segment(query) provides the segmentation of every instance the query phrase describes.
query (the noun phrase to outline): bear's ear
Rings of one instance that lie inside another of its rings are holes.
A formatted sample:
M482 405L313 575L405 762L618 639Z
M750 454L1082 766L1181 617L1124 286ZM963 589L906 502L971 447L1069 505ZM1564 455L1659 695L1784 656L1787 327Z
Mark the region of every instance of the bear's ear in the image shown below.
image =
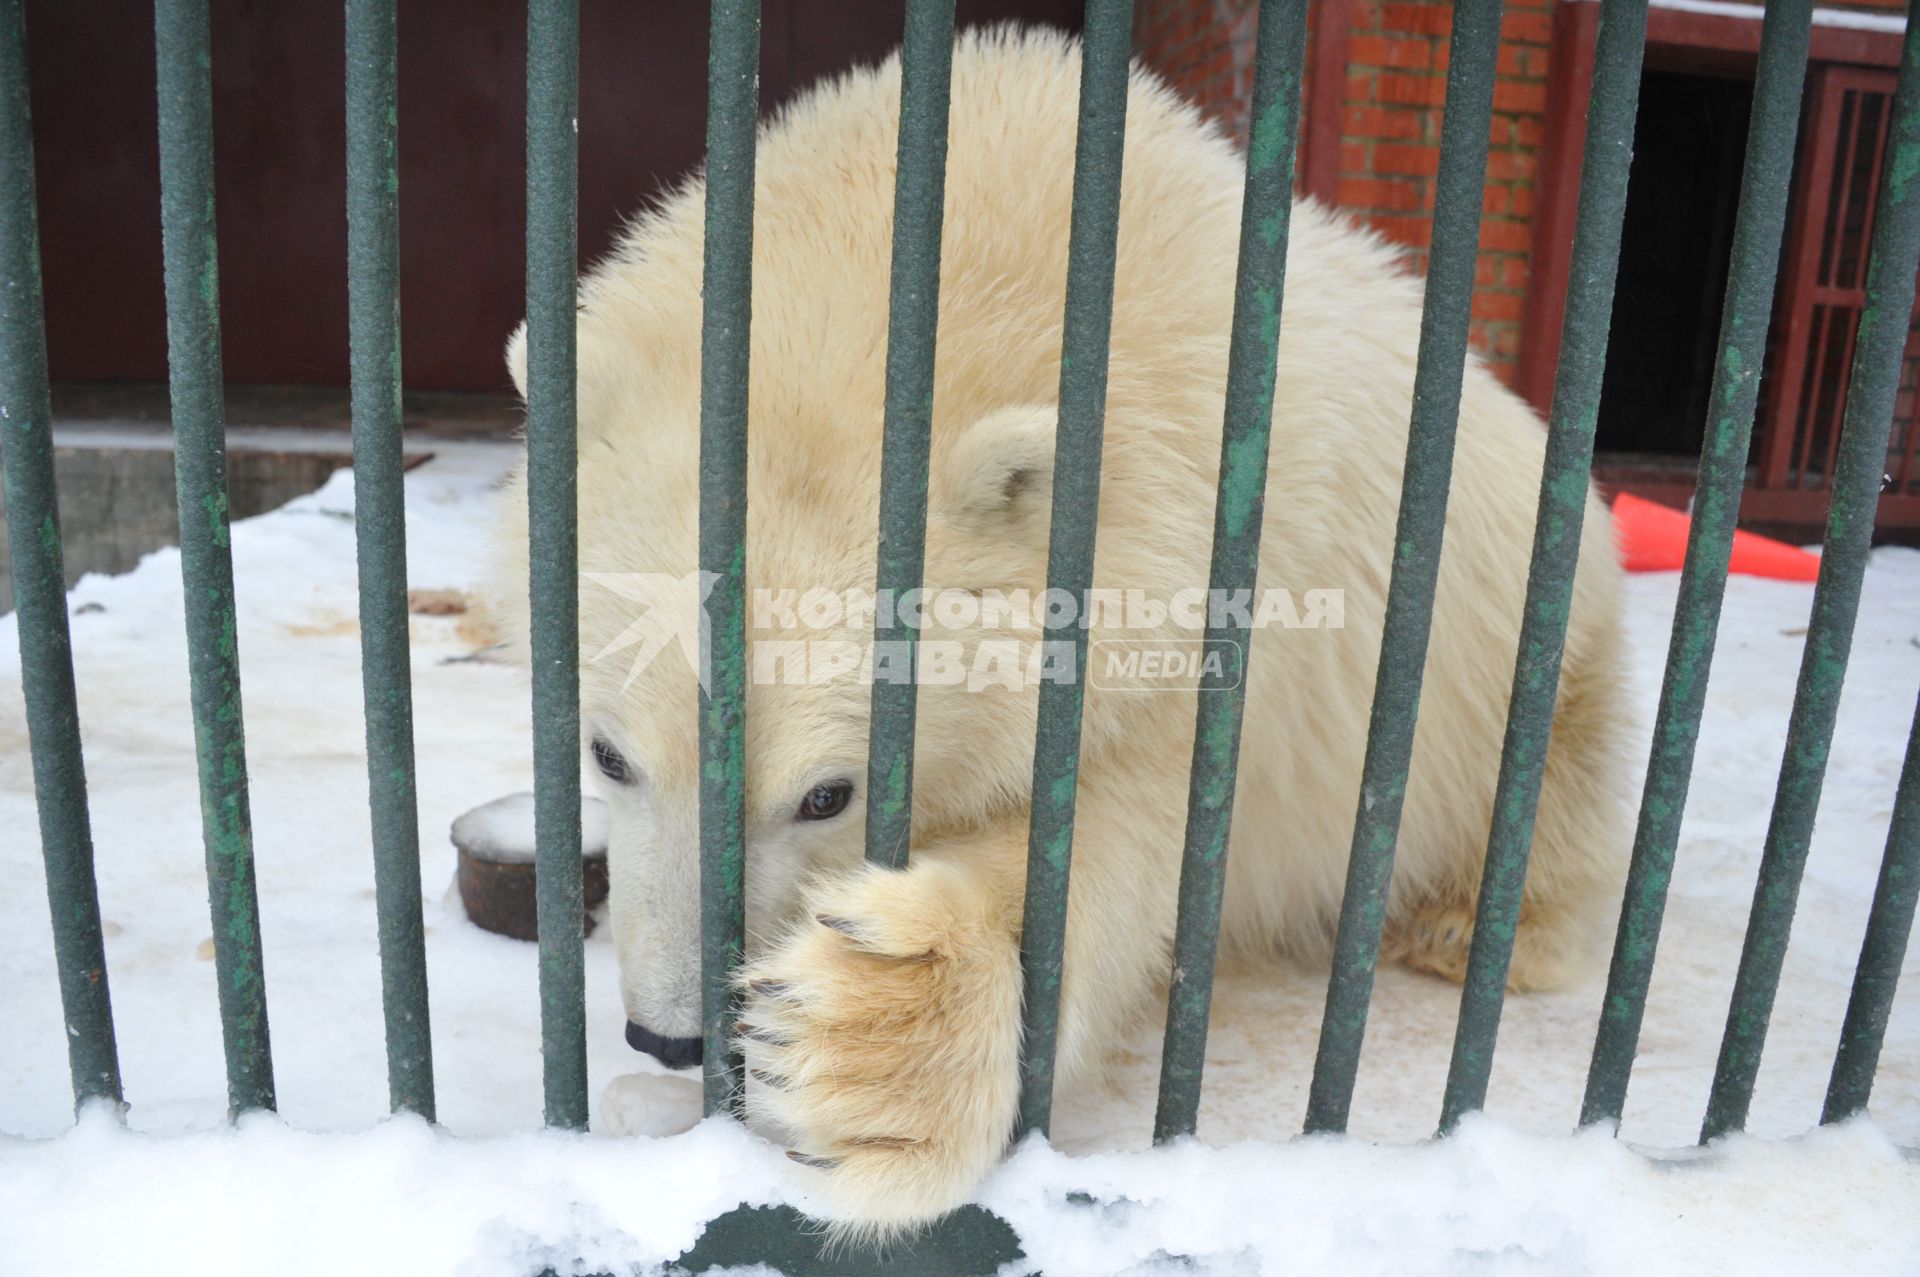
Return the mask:
M576 325L576 406L583 441L610 420L606 411L619 402L619 396L626 391L626 364L601 324L588 322L591 313L581 310ZM508 370L523 404L527 396L529 352L527 322L523 320L508 339L505 355Z
M934 460L930 510L946 518L1003 525L1038 520L1042 529L1051 498L1057 409L1045 405L1021 405L995 410L960 430L945 458Z
M513 383L523 402L526 396L528 380L527 325L524 320L515 328L508 341L505 352L506 363Z

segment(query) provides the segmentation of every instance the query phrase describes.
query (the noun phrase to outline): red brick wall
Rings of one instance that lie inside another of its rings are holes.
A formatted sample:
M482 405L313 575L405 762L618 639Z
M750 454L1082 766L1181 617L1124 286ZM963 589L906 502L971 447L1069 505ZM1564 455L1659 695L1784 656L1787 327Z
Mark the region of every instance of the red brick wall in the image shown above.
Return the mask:
M1451 4L1422 0L1351 0L1345 75L1330 186L1335 205L1409 250L1409 265L1419 271L1429 242L1451 17ZM1509 385L1515 380L1529 270L1539 153L1546 103L1553 0L1505 0L1472 330L1474 344ZM1135 29L1137 53L1237 135L1244 137L1256 3L1252 0L1139 0ZM1906 0L1821 0L1828 7L1885 11L1902 9ZM1327 5L1314 3L1315 25Z
M1355 0L1340 135L1336 204L1413 251L1415 269L1421 267L1429 240L1449 46L1451 5L1407 0ZM1546 0L1508 0L1498 61L1472 329L1473 342L1505 379L1512 381L1519 349L1522 302L1525 293L1552 20Z
M1134 42L1139 55L1241 141L1245 140L1252 73L1252 57L1258 6L1255 0L1144 0L1136 6Z
M1423 0L1353 0L1338 142L1334 203L1409 250L1410 267L1420 271L1429 239L1452 6ZM1512 380L1519 347L1521 304L1524 295L1551 22L1548 0L1509 0L1502 36L1472 338L1505 379ZM1244 135L1255 7L1249 0L1143 0L1135 36L1140 55L1240 137Z

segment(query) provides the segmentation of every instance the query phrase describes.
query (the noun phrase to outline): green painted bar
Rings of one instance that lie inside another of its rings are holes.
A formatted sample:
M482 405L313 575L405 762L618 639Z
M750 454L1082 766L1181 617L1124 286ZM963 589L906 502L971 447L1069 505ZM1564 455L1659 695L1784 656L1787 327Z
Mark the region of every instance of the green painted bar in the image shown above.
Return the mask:
M1368 1011L1410 759L1438 569L1467 345L1500 23L1500 0L1458 0L1454 7L1440 163L1408 446L1381 652L1347 876L1305 1125L1308 1132L1340 1132L1346 1127Z
M356 539L369 787L390 1100L392 1107L434 1119L435 1109L421 893L410 663L401 418L396 0L346 0L347 204Z
M1733 236L1730 271L1686 554L1624 899L1580 1119L1582 1125L1620 1120L1641 1026L1694 758L1746 469L1785 221L1808 51L1812 0L1775 0L1764 16L1740 198Z
M1701 1137L1704 1141L1744 1127L1815 821L1867 563L1920 261L1920 25L1910 10L1871 245L1866 288L1831 488L1832 498L1803 658L1759 877Z
M1307 0L1275 0L1262 6L1256 40L1247 163L1209 584L1211 599L1256 589L1273 407L1306 33ZM1194 1133L1200 1097L1245 696L1251 629L1225 614L1205 632L1206 650L1237 646L1242 658L1204 676L1200 688L1154 1138L1158 1142Z
M1920 894L1920 709L1917 705L1876 889L1821 1119L1824 1124L1843 1120L1865 1110L1870 1097L1882 1045Z
M72 661L55 484L23 0L0 0L0 210L0 455L3 459L7 522L29 746L75 1105L98 1099L119 1104L122 1094L103 944Z
M211 66L207 0L156 0L156 35L161 191L171 399L191 690L216 968L230 1103L233 1112L274 1108L275 1099L261 954L244 736L227 496L214 189Z
M1484 1106L1544 774L1581 540L1626 204L1647 18L1647 0L1602 0L1566 305L1527 588L1499 776L1469 958L1440 1121L1441 1132L1451 1131L1463 1114Z
M583 894L581 871L581 754L578 655L577 442L576 383L578 0L531 0L528 10L527 154L527 414L531 645L535 786L536 878L545 1120L550 1127L586 1129L589 1109L585 1041Z
M876 587L881 598L900 601L922 587L954 18L954 0L931 0L907 5L896 176ZM870 732L865 856L870 863L904 867L909 853L916 695L914 678L917 629L901 622L901 607L882 607L875 623L875 652L894 658L881 664L902 677L874 679Z
M1093 572L1133 7L1132 0L1088 0L1085 15L1073 188L1047 576L1049 590L1076 600L1076 613L1084 613ZM1046 1132L1051 1114L1080 738L1087 636L1078 616L1064 625L1049 607L1046 616L1047 669L1071 668L1071 679L1049 678L1040 686L1021 950L1023 973L1023 1043L1018 1130Z
M700 786L702 998L705 1112L733 1107L741 1091L741 1061L733 1041L740 1000L731 980L744 952L746 616L745 585L749 339L760 19L759 0L713 0L709 57L701 389L699 567L715 582L705 602L703 644L706 669L700 708Z

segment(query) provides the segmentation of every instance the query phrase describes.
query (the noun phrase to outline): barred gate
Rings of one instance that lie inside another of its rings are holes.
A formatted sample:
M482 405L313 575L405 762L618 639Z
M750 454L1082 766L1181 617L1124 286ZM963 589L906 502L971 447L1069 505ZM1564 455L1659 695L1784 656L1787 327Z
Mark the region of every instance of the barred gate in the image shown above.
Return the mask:
M172 407L197 758L230 1109L274 1108L229 558L213 205L209 0L155 0ZM580 839L574 294L579 0L528 0L527 389L541 1014L547 1125L582 1129L588 1112L578 853ZM401 471L395 0L347 0L348 208L360 626L391 1107L434 1118L415 805ZM1305 1130L1344 1132L1368 1009L1427 649L1464 362L1501 12L1498 0L1456 0L1425 311L1378 683ZM1677 843L1742 487L1787 204L1812 0L1767 4L1731 268L1697 497L1621 918L1583 1105L1583 1124L1618 1120L1624 1102ZM1521 634L1477 921L1443 1103L1441 1131L1483 1105L1543 771L1595 432L1646 26L1646 0L1603 0L1568 297ZM91 850L53 479L22 0L0 0L0 434L38 812L76 1103L122 1100ZM1866 565L1920 262L1920 25L1909 21L1892 107L1842 429L1830 472L1833 505L1765 851L1701 1139L1744 1126L1809 845ZM715 676L700 705L704 1104L710 1113L733 1103L740 1076L730 975L743 952L746 400L759 11L756 0L713 0L708 126L699 563L719 575L709 603ZM908 0L890 305L878 586L917 589L921 582L954 0ZM1308 0L1268 0L1261 13L1210 587L1254 586L1284 275ZM1069 252L1048 587L1083 594L1091 584L1132 0L1088 0ZM1191 1135L1201 1080L1245 684L1200 697L1155 1140ZM1081 712L1079 679L1042 684L1022 958L1026 978L1019 1129L1044 1133L1049 1122ZM1911 742L1821 1121L1865 1107L1920 887L1920 747ZM912 685L875 682L867 806L867 859L905 863L913 745ZM684 1264L767 1262L802 1272L829 1262L792 1210L739 1210L714 1222ZM890 1258L919 1272L985 1272L1020 1253L1009 1226L974 1207ZM1046 634L1084 672L1086 634L1067 623ZM833 1271L878 1270L873 1256L843 1254ZM913 644L912 628L882 628L875 639ZM1241 637L1231 616L1208 641Z

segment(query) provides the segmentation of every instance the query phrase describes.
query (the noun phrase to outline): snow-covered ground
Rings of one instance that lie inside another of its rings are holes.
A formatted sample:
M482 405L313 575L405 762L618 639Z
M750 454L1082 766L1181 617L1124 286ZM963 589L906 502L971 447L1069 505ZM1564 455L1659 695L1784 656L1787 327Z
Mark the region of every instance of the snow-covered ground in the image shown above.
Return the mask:
M414 686L434 1043L443 1134L384 1118L386 1095L360 707L350 475L341 472L319 492L233 529L268 1001L281 1115L228 1132L193 764L177 552L163 549L122 578L86 578L72 593L74 641L110 976L132 1134L92 1119L73 1133L63 1031L34 822L13 617L0 625L0 1136L0 1256L0 1271L521 1272L546 1242L571 1235L592 1261L627 1268L675 1255L716 1208L783 1192L779 1151L718 1122L664 1144L541 1135L536 976L532 946L479 931L446 896L455 861L444 832L460 812L530 783L528 691L518 672L463 659L474 644L460 617L414 617ZM1323 970L1224 972L1210 1048L1200 1134L1229 1153L1143 1152L1149 1132L1160 1031L1143 1023L1104 1089L1060 1097L1055 1137L1076 1159L1028 1148L990 1183L982 1199L1021 1226L1034 1260L1049 1273L1161 1272L1155 1254L1210 1256L1209 1272L1708 1270L1920 1272L1920 1159L1896 1150L1920 1146L1920 1007L1913 956L1889 1032L1870 1121L1782 1144L1747 1138L1671 1170L1593 1133L1570 1140L1600 998L1600 976L1566 993L1512 999L1505 1012L1488 1110L1459 1140L1432 1145L1458 989L1395 969L1380 974L1354 1108L1354 1133L1396 1146L1296 1141L1325 985ZM1622 1134L1635 1149L1679 1149L1696 1137L1747 914L1812 588L1738 578L1731 582L1667 922ZM1750 1125L1758 1137L1799 1136L1817 1120L1920 680L1920 551L1879 550L1872 561L1821 813ZM470 588L491 486L512 458L504 446L435 443L436 459L408 475L410 579L419 588ZM624 1045L611 946L588 941L589 1068L595 1089L649 1066ZM1677 578L1633 577L1629 614L1640 696L1651 718ZM1099 1209L1068 1205L1069 1191L1092 1192Z

